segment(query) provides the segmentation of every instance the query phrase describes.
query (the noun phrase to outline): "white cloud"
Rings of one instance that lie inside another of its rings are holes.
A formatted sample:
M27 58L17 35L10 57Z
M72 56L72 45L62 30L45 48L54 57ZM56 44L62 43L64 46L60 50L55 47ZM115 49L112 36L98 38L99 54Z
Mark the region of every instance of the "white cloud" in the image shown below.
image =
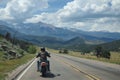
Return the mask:
M117 23L119 22L114 22L116 23L105 24L107 25L102 24L98 24L98 23L93 24L90 30L91 31L105 31L116 32L120 32L120 24Z
M24 23L37 23L41 21L42 16L40 15L36 15L31 18L27 19L26 19Z
M46 8L48 7L48 3L47 0L9 0L11 1L7 2L5 7L0 8L0 12L1 16L0 14L1 19L9 19L9 17L14 17L16 19L22 19L30 17L36 13L37 12L41 11ZM8 18L6 18L7 15ZM2 4L1 2L0 4Z
M25 20L24 23L37 23L41 21L42 22L52 24L54 23L55 24L54 22L58 22L59 19L57 19L57 15L52 13L42 13L39 15L35 15L32 17Z
M73 28L73 27L78 29L87 30L104 30L115 31L115 30L120 32L119 25L120 27L120 22L119 24L120 18L120 1L118 0L88 0L82 1L84 0L75 0L71 2L69 2L61 9L54 13L43 13L39 15L35 16L33 16L33 17L26 20L28 22L33 22L37 21L35 22L41 21L47 23L52 24L58 27L66 27Z
M41 21L46 23L56 25L54 26L61 27L74 28L78 29L94 31L97 30L97 31L102 30L112 31L120 32L120 0L75 0L71 2L69 2L62 8L57 11L52 13L52 12L50 13L46 11L44 13L44 9L48 8L48 1L51 1L51 0L10 0L6 5L4 8L0 8L0 19L4 19L9 20L14 19L26 23L37 23ZM53 0L52 1L52 2L56 2L57 1Z
M120 22L119 24L120 18L120 1L118 0L104 0L98 1L96 0L92 1L94 0L89 0L82 2L84 1L78 0L74 0L74 1L69 3L65 6L64 7L64 8L58 11L59 16L62 22L63 20L64 22L68 23L68 26L70 26L69 23L73 22L73 25L70 25L73 27L84 30L104 30L114 32L114 31L119 32L120 32ZM84 26L84 28L82 27L81 26ZM82 25L81 24L82 21ZM94 27L95 25L95 29Z
M76 21L74 22L88 19L92 18L90 19L94 19L104 17L111 17L120 16L120 4L118 7L117 5L113 6L115 5L111 6L107 4L110 3L112 4L113 3L108 1L110 0L103 1L105 0L101 1L94 2L97 0L92 1L90 0L88 0L84 3L83 4L81 0L74 0L74 1L69 3L65 6L64 7L64 8L58 11L59 13L59 15L63 21L68 21L66 22L71 21ZM114 2L118 0L113 0ZM82 6L80 5L81 3L82 5Z
M0 20L10 20L14 19L7 10L3 9L0 9Z
M83 22L77 22L72 25L79 28L86 26L85 25L85 23Z

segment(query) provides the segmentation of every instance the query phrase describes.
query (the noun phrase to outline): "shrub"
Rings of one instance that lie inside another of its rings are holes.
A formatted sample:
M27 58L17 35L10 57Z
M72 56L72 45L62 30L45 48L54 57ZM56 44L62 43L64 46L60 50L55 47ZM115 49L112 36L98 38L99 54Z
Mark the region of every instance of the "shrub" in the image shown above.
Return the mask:
M60 51L59 49L59 53L62 53L61 49Z
M28 52L31 54L35 54L36 52L37 51L35 46L31 45L30 47L29 45Z
M110 59L111 54L109 53L111 52L104 49L100 46L98 46L95 48L96 54L97 57L101 57Z
M111 53L110 55L110 51L104 50L103 50L101 55L102 57L110 59Z
M67 49L61 49L60 48L59 53L68 54L69 53Z
M68 54L68 50L66 48L65 50L64 48L63 53Z
M24 54L24 51L23 50L19 50L19 55L20 53L23 57Z

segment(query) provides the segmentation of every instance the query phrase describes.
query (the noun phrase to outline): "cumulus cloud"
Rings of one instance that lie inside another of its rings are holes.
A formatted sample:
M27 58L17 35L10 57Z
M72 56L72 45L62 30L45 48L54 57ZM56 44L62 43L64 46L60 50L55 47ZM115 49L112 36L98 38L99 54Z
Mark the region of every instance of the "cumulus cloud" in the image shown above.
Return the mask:
M37 11L41 11L46 8L48 7L48 3L47 0L11 0L6 2L6 6L5 6L1 8L0 7L0 12L1 16L0 14L1 19L6 19L6 20L12 17L14 17L11 19L15 18L16 19L20 19L18 20L23 19L24 19L28 17L30 17L36 13ZM1 5L2 3L3 2L0 3Z
M120 32L120 24L117 22L113 23L111 23L104 25L106 24L101 24L97 23L93 24L90 30L91 31L103 31L116 32Z
M14 19L10 14L10 12L5 9L0 9L0 20L10 20Z
M31 18L29 18L24 21L24 23L37 23L41 21L42 21L43 16L39 15L35 15Z
M65 5L63 9L59 10L59 15L63 21L68 21L66 22L71 21L75 21L75 22L86 20L99 18L104 17L116 17L120 16L120 6L117 5L120 3L120 0L116 5L115 2L118 0L115 0L111 1L111 2L107 0L106 1L102 0L104 1L97 1L97 2L94 0L95 1L87 0L87 1L83 3L83 1L79 0L73 0L75 1L68 3L66 6ZM110 6L109 3L111 3L111 4ZM112 5L113 2L114 4Z
M48 2L58 2L54 0L50 1L52 0L10 0L6 5L6 7L2 8L0 8L0 14L3 14L2 16L0 15L0 18L9 19L14 19L26 23L37 23L41 21L50 24L52 24L58 27L62 27L80 29L90 31L98 31L103 30L120 32L120 0L72 0L74 1L70 0L67 4L66 2L66 5L59 9L55 12L49 12L45 11L45 9L48 10L49 8L49 6ZM63 1L65 0L61 0ZM46 9L47 7L48 9Z
M89 31L98 30L96 31L100 30L104 30L115 31L115 28L117 32L120 32L120 28L119 27L120 25L119 20L120 22L120 1L118 0L88 0L82 1L84 0L75 0L71 2L68 2L63 8L58 10L57 12L53 13L45 13L35 16L33 16L33 17L26 20L26 22L33 22L34 24L34 21L39 22L37 21L42 21L46 23L53 24L59 27L67 27L71 28L69 27L85 30L91 30ZM114 28L114 30L112 29ZM118 27L119 29L118 31Z
M77 22L72 25L79 28L80 28L85 26L84 22Z

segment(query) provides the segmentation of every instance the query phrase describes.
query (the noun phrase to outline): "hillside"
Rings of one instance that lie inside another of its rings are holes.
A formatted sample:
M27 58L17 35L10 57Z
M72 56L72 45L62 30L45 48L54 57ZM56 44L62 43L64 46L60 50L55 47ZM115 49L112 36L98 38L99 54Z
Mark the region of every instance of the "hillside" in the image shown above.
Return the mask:
M1 34L0 36L0 52L2 53L0 57L3 59L9 59L7 60L12 59L14 59L19 58L23 56L24 56L24 52L26 52L30 45L33 45L31 44L30 43L15 39L14 38L14 42L13 43L13 39L5 37L4 38Z
M9 32L13 35L16 31L13 29L9 27L4 25L0 25L0 34L5 35L7 31L8 32Z
M60 28L57 28L54 26L40 22L41 23L33 24L21 24L21 26L24 25L24 27L22 27L17 30L18 29L7 27L9 26L0 25L0 34L4 34L4 35L8 32L10 32L11 36L14 38L26 41L37 45L40 46L48 47L57 49L61 48L65 48L79 51L88 50L92 50L94 49L94 45L98 45L100 44L104 45L105 49L106 47L110 47L108 49L110 50L114 50L115 49L119 47L116 45L114 46L116 47L112 47L108 46L114 44L112 43L108 43L115 40L111 38L110 36L111 34L113 36L118 34L112 33L114 34L110 33L110 34L106 32L105 34L109 34L109 38L105 38L104 39L105 35L101 36L99 36L100 35L104 33L96 32L95 31L93 36L91 34L87 34L88 32L81 31L79 32L80 34L76 33L79 31L72 31ZM95 35L95 32L97 36L97 34L100 34L98 35L98 37L94 37ZM107 44L102 44L105 43ZM118 42L117 44L119 44ZM92 33L93 35L93 32Z
M86 38L81 37L77 37L67 40L62 39L64 38L52 37L51 35L49 36L38 36L32 35L32 32L30 36L30 34L29 35L24 33L19 32L12 28L5 26L2 25L0 26L1 30L0 28L0 33L5 35L7 32L10 32L13 38L16 38L21 40L25 40L25 41L33 43L40 46L44 46L52 48L57 48L55 49L68 46L72 45L71 46L74 44L78 44L82 41L80 40L84 40L85 44L99 44L105 42L101 40L97 40L96 38L83 35L83 36L88 37L88 41ZM58 34L63 35L65 36L63 37L67 37L68 33L70 37L70 35L69 32L64 33L64 30L63 32L64 34L60 34L60 33ZM39 29L42 30L42 29L43 28ZM64 35L65 33L67 35ZM60 32L62 31L58 31ZM27 32L29 33L31 32ZM47 29L46 30L47 32ZM97 43L94 43L95 42Z
M0 34L0 80L5 80L5 77L8 76L8 72L12 71L13 70L19 66L26 63L32 59L33 59L34 55L35 56L34 54L30 54L30 46L34 46L32 44L19 40L15 39L13 44L13 42L11 41L14 41L9 38L5 37L4 36Z
M42 23L44 22L32 23L18 23L15 25L10 24L3 22L0 23L0 24L4 26L10 27L16 31L25 35L36 36L46 36L60 38L65 40L69 40L76 37L80 37L85 39L88 40L92 40L90 41L94 40L102 42L102 43L107 42L108 42L118 39L118 37L116 35L120 36L120 34L118 33L114 33L116 34L112 33L108 32L109 33L105 32L107 33L101 32L91 32L87 31L75 30L73 31L72 29L60 28L57 27L50 24ZM105 35L107 36L104 36Z
M23 50L19 48L19 47L15 45L13 47L13 44L5 39L1 37L0 40L0 49L1 57L0 55L1 59L9 59L7 60L12 59L18 58L23 56Z
M99 31L88 31L90 32L85 31L87 32L79 31L82 32L85 34L88 34L95 37L104 38L108 38L116 40L120 39L120 33L116 32L111 32Z
M98 45L101 46L105 49L112 51L120 51L120 40L116 40L111 42L102 44Z
M97 38L97 39L94 37L89 36L85 35L83 35L84 37L85 38L81 37L75 37L71 39L67 40L62 40L64 39L50 36L41 36L27 35L23 33L21 33L12 28L5 26L1 25L0 28L0 34L4 34L4 35L8 32L10 32L12 37L15 38L29 42L37 45L40 46L48 47L56 49L63 48L64 48L80 51L91 50L95 48L92 46L104 43L105 39L104 41L104 38ZM87 40L86 38L87 36Z
M0 25L0 34L5 35L8 31L10 33L12 38L16 38L22 40L24 40L26 37L26 35L22 33L21 33L18 31L14 29L4 25Z
M115 38L104 36L98 36L100 35L96 36L93 34L93 36L90 32L84 31L74 31L64 28L59 28L50 24L42 23L44 22L40 22L38 23L32 23L34 24L30 23L25 23L27 24L23 23L16 25L15 29L21 32L22 33L27 34L25 35L38 36L47 36L59 38L66 40L69 40L76 37L80 37L85 39L88 40L95 40L93 41L97 40L98 42L98 40L102 42L102 43L107 42L113 41L114 39ZM112 35L112 32L109 36L111 35L113 36L114 34ZM99 32L97 33L101 33L103 32ZM92 35L89 35L90 34Z
M64 45L63 46L63 47L71 50L80 51L89 51L90 50L90 46L93 46L90 44L86 44L86 40L82 39L84 38L77 37L75 38L74 38L68 41L66 41Z

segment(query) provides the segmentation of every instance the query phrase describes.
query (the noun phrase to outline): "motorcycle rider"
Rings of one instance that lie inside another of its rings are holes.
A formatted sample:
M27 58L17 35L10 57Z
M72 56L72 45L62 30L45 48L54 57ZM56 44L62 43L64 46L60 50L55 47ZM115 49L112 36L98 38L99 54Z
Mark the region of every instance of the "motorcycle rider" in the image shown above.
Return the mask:
M40 57L39 58L41 59L37 61L37 71L41 70L39 69L40 67L41 62L44 61L48 63L48 64L47 68L49 72L50 70L50 64L48 60L47 61L47 57L52 57L49 55L51 54L47 52L44 47L42 49L41 47L41 52L37 54L36 58Z

